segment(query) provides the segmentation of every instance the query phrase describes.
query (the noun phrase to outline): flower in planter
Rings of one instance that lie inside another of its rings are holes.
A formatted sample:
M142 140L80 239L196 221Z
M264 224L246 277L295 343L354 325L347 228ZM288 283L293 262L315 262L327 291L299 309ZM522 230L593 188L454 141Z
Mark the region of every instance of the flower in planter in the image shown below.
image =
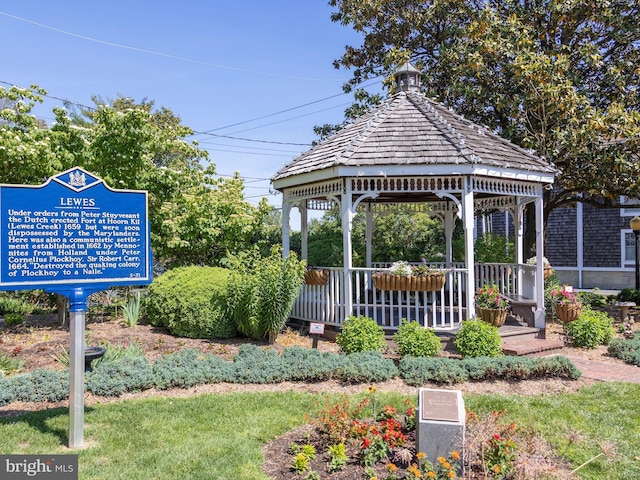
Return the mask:
M388 269L388 273L395 275L403 275L407 276L412 274L413 271L411 266L406 261L397 261L392 264Z
M551 296L554 302L555 303L561 305L581 305L581 303L578 299L574 292L566 290L564 286L563 286L558 289L551 290Z
M508 300L500 293L498 286L494 284L494 285L481 288L476 292L475 298L475 306L483 308L499 309L506 308L509 304Z

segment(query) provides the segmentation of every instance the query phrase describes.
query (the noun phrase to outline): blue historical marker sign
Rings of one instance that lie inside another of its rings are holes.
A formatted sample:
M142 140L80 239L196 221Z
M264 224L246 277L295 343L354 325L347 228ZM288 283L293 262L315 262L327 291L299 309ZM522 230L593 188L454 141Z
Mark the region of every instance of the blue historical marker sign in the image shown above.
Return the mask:
M147 200L147 193L142 191L120 190L111 189L100 179L77 167L50 178L44 185L0 185L0 289L45 289L53 292L77 287L98 290L109 286L149 284L152 279Z

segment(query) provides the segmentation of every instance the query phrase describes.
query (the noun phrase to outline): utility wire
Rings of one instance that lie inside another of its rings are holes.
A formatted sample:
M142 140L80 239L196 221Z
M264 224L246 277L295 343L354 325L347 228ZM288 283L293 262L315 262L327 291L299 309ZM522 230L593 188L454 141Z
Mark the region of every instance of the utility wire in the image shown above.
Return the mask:
M311 78L291 76L282 74L259 72L236 67L206 62L187 58L146 49L130 46L102 40L82 35L67 31L48 25L37 22L21 17L0 11L1 15L30 24L59 33L84 40L104 45L148 54L180 61L222 69L229 70L256 75L277 78L283 78L295 80L329 82L340 82L343 80L333 79Z

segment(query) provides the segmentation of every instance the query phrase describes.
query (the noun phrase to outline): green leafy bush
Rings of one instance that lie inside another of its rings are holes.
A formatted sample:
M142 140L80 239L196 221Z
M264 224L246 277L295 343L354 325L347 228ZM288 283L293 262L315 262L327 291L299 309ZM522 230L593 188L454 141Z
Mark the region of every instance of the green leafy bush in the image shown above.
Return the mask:
M342 352L348 354L357 352L374 351L383 351L386 345L383 328L374 320L368 317L359 317L349 316L344 322L341 331L336 337L336 342L340 347Z
M227 308L227 285L231 271L222 268L190 266L173 269L156 278L150 286L145 303L149 320L153 325L168 327L171 332L179 336L194 338L229 338L236 335L236 325Z
M567 323L565 327L569 341L574 345L578 347L591 348L595 348L600 345L608 345L615 335L615 330L612 325L613 321L605 312L601 312L585 307L578 318L571 322Z
M298 260L295 252L290 252L286 259L282 259L282 250L279 246L272 249L270 256L263 258L255 257L232 260L236 265L236 273L230 278L228 293L228 304L237 325L238 331L250 338L259 339L267 337L270 343L274 342L278 334L284 327L302 287L307 263Z
M634 338L628 339L622 339L616 338L611 341L608 347L608 353L613 356L620 359L629 364L639 366L640 368L640 335L636 335Z
M67 370L61 371L42 369L38 369L28 373L14 376L8 379L16 401L35 402L55 402L63 400L68 397L69 389L69 375Z
M156 387L160 389L165 389L177 387L186 388L201 384L224 382L230 381L231 377L230 373L231 369L231 364L213 355L202 353L196 349L184 349L178 352L167 354L161 357L155 362L153 369Z
M153 370L146 357L128 356L120 359L108 362L102 362L95 367L92 372L86 373L86 382L88 390L97 395L106 396L119 396L126 392L139 391L152 387L154 383L154 379Z
M392 359L384 359L380 351L366 351L364 352L357 352L350 354L341 356L341 364L337 369L335 373L335 377L346 383L364 383L381 382L386 381L397 376L399 372Z
M603 307L607 305L607 295L598 294L597 289L592 292L577 292L576 296L579 302L592 308L597 307Z
M441 350L441 344L440 340L434 332L430 329L422 327L417 321L408 322L404 321L393 336L398 346L398 354L402 356L408 355L418 357L433 357Z
M8 313L4 315L5 323L7 326L11 326L20 324L26 321L27 318L26 315L18 313Z
M502 355L501 342L501 338L498 332L498 328L485 322L474 320L469 320L464 322L457 334L454 343L459 353L464 357L498 356Z
M619 302L634 302L638 305L640 305L640 291L633 288L627 288L620 291L616 298Z
M25 316L31 314L34 308L31 304L22 299L11 296L6 296L9 294L0 295L0 315L13 314L17 314Z

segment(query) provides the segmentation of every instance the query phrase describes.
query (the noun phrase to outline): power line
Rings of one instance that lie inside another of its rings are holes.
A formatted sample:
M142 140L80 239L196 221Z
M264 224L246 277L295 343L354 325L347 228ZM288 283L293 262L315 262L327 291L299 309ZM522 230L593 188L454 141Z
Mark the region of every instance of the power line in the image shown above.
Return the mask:
M312 145L309 143L295 143L291 142L271 141L255 139L218 134L206 132L194 131L196 133L211 136L213 137L226 138L245 141L270 144L286 145L303 146L307 147Z
M295 80L328 82L339 82L343 80L335 79L327 79L299 77L281 74L261 72L254 71L241 68L201 61L141 48L110 42L67 31L48 25L4 12L0 11L1 15L30 24L59 33L84 40L104 45L138 52L190 63L213 67L215 68L229 70L256 75L277 78L283 78Z

